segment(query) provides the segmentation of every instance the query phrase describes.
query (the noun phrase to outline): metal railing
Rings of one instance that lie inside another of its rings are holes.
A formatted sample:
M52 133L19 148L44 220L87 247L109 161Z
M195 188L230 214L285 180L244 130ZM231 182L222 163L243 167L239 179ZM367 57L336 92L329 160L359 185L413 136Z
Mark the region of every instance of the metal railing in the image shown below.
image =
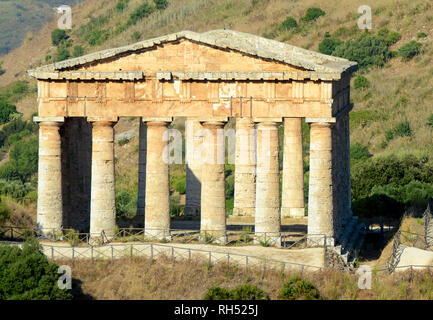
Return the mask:
M253 232L248 229L236 231L208 230L164 229L126 228L120 229L113 234L109 234L104 231L96 234L86 233L81 233L72 229L44 229L44 232L37 229L33 229L10 226L0 227L0 240L25 240L28 236L32 236L42 240L47 240L57 242L67 242L73 246L86 245L101 245L118 242L124 243L129 242L143 242L156 241L165 243L168 242L191 243L203 243L229 245L245 245L258 244L266 247L273 246L290 249L323 246L324 240L324 235L307 235L301 236L296 232Z

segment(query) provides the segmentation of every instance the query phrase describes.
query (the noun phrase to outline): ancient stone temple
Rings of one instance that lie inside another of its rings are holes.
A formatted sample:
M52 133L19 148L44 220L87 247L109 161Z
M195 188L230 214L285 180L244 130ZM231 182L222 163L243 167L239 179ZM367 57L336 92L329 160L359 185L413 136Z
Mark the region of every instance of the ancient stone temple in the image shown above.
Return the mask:
M338 239L351 216L349 133L350 91L350 76L357 68L357 64L344 59L325 55L249 34L227 30L216 30L203 33L185 31L44 66L28 72L38 80L38 117L33 118L39 125L39 174L37 224L43 232L69 227L89 229L92 234L113 234L116 223L114 156L114 127L120 117L140 117L139 178L138 215L143 216L146 233L162 238L170 237L169 186L169 165L163 155L169 141L164 136L174 117L185 117L190 121L186 133L187 159L186 215L200 215L201 231L224 235L226 228L224 138L220 134L229 118L236 118L236 138L234 215L255 216L255 234L266 233L278 237L282 217L301 217L305 215L302 120L310 125L308 224L308 235L326 235L330 242ZM190 154L189 149L204 142L211 159L205 164ZM282 187L280 195L279 143L278 128L284 126ZM196 133L204 129L210 134L206 136Z

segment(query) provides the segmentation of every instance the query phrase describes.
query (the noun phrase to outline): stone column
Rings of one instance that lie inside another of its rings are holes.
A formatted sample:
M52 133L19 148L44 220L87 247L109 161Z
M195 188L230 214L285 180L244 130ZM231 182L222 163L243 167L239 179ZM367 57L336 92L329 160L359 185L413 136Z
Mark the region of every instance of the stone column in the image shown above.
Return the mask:
M303 160L302 133L302 118L284 118L284 140L283 167L282 190L282 195L281 218L287 217L300 218L304 217L304 183Z
M44 235L51 235L62 228L63 212L62 189L62 179L61 146L61 138L59 130L64 122L64 117L50 118L35 117L33 120L39 124L39 147L38 170L38 190L37 213L37 227Z
M328 243L332 246L334 239L334 222L333 191L332 154L332 129L333 123L321 123L317 122L310 125L310 165L309 188L308 215L308 235L312 242L315 242L314 238L323 239L320 235L326 235Z
M137 213L137 217L140 217L141 222L144 222L145 211L146 187L146 167L147 145L147 127L145 123L143 123L142 118L140 118L139 137L139 157L138 180L138 192Z
M145 236L161 240L166 240L170 238L170 210L169 187L168 140L164 136L167 131L169 123L172 122L172 118L148 118L143 120L147 125L147 147L146 178L145 229Z
M99 237L103 230L108 238L112 237L115 231L116 225L115 181L114 144L114 126L117 122L118 118L90 118L89 116L88 121L92 123L92 166L91 191L90 234L95 238Z
M256 242L265 241L272 245L281 246L280 229L281 220L280 217L280 186L279 163L279 151L278 126L281 120L266 119L262 120L256 119L257 125L257 162L256 187L255 233Z
M185 216L200 216L201 196L201 179L202 159L198 153L198 148L202 142L201 132L202 128L200 122L196 120L188 119L186 123L186 156L187 160L186 169L186 197Z
M251 118L236 118L236 144L235 167L234 202L233 215L238 216L254 216L255 210L256 177L256 138L254 126L254 123Z
M202 171L201 198L201 233L205 238L209 236L215 241L219 243L226 243L226 211L225 188L225 158L224 129L225 121L207 121L202 123L207 135L204 137L205 161L203 165L207 168Z

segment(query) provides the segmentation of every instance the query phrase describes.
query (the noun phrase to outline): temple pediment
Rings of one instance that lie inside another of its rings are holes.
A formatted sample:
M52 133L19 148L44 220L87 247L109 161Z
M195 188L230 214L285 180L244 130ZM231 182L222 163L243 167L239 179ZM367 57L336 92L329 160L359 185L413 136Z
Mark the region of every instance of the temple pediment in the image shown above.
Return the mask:
M204 33L185 31L139 42L131 45L97 52L45 66L29 71L30 75L39 79L57 79L70 77L69 72L80 71L89 76L91 72L106 72L108 77L112 73L135 72L139 71L149 75L163 71L190 72L203 72L207 71L216 72L285 72L293 78L307 78L315 80L339 80L346 73L350 73L357 69L357 64L344 59L325 55L254 35L230 30L215 30ZM112 75L113 79L119 75Z

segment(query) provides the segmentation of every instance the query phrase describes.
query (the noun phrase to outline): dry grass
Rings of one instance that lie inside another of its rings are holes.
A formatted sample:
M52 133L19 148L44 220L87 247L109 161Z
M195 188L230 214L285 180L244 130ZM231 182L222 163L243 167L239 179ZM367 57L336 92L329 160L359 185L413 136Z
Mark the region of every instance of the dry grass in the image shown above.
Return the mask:
M233 267L229 269L223 265L209 268L206 264L194 262L191 265L187 262L177 262L173 265L169 259L159 259L153 262L149 259L117 260L114 264L106 261L77 261L72 264L72 273L75 280L74 290L80 295L76 298L83 299L89 298L101 300L126 299L126 300L137 299L155 300L202 299L208 287L213 286L220 286L230 288L246 283L258 286L268 293L271 299L277 299L279 291L285 281L298 274L286 274L268 271L263 277L262 272L251 270L247 272ZM372 290L362 290L357 287L358 276L331 270L321 272L305 273L301 277L312 282L319 290L324 299L433 299L433 272L414 272L395 275L373 274ZM71 264L71 261L57 261L58 264Z

